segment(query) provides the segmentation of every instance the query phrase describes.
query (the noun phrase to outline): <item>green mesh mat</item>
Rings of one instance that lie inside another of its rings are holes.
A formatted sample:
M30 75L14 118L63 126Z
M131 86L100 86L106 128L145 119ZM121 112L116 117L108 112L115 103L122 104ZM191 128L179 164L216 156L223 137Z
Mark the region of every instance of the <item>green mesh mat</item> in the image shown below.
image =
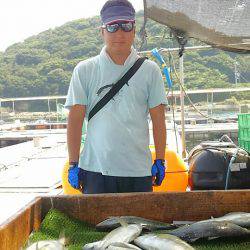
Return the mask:
M65 237L69 239L69 245L67 245L67 249L72 250L82 250L82 247L87 243L97 241L102 239L107 233L101 232L96 231L95 228L86 223L77 220L69 217L62 213L57 210L50 210L46 216L42 223L39 231L33 233L30 237L30 242L32 243L41 240L58 239L60 234L64 229ZM234 238L226 239L218 238L210 241L206 240L199 240L191 245L198 250L211 250L209 249L218 250L250 250L250 238Z
M57 210L50 210L46 216L42 223L39 231L33 233L30 237L30 242L32 243L41 240L58 239L60 234L64 232L65 236L69 241L69 245L66 247L70 250L82 249L83 245L87 243L94 242L102 239L106 234L106 233L96 231L93 227L86 223L70 218L66 215L62 213Z

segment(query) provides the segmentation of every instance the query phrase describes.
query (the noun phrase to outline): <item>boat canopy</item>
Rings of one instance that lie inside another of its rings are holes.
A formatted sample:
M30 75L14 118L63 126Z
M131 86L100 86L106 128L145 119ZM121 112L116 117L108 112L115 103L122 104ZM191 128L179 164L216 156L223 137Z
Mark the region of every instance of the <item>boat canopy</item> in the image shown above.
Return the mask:
M144 0L145 17L156 21L167 26L173 30L184 32L189 37L199 39L199 40L215 47L234 52L250 53L250 0L244 0L183 0L179 1L173 0Z

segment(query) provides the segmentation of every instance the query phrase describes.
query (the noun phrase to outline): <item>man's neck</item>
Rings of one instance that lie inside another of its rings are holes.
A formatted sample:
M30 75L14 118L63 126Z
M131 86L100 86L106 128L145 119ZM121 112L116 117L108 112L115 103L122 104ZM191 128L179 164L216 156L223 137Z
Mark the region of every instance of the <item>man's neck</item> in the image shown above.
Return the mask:
M106 51L114 63L118 65L124 65L124 64L126 60L130 54L131 53L131 49L127 51L125 51L121 53L122 52L117 52L117 53L107 48L106 47Z

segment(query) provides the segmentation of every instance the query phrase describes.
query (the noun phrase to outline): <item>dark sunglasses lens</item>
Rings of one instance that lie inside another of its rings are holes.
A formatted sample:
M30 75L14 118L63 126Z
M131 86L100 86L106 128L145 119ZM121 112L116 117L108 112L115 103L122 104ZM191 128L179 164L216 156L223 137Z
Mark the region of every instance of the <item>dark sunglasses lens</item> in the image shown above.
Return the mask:
M119 25L117 24L109 24L111 25L106 25L106 30L111 33L113 33L117 31L119 27Z
M129 23L122 23L121 26L123 31L128 32L132 31L133 27L133 23L131 22L127 22Z

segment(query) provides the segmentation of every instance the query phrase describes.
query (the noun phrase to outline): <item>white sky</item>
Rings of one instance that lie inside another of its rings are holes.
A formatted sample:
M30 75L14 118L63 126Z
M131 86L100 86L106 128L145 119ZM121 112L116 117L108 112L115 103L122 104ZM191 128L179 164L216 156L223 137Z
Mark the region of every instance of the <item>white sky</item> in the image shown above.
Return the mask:
M4 51L9 46L14 43L20 42L30 36L35 35L45 30L59 26L60 26L69 21L75 20L75 19L91 17L99 14L101 8L106 1L107 0L0 0L0 51ZM143 8L143 0L129 0L134 6L137 11Z

